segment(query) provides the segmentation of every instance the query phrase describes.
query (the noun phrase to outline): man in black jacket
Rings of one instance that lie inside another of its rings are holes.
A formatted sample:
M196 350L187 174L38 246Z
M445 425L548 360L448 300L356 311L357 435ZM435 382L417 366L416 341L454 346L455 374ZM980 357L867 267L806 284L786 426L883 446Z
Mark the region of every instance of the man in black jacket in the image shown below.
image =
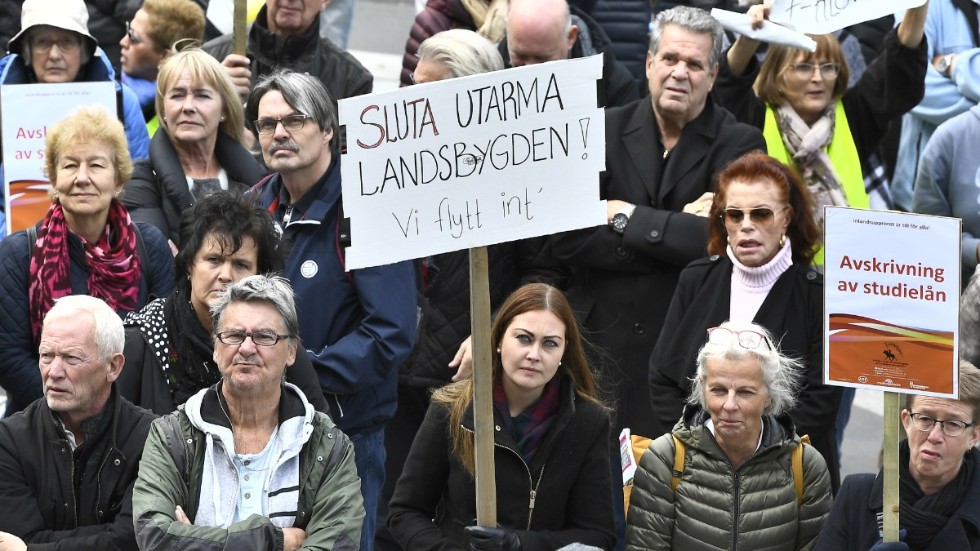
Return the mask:
M221 62L227 70L240 95L244 99L260 77L268 75L276 68L289 69L314 76L324 84L336 104L339 99L371 93L373 86L373 76L355 57L319 34L320 20L319 14L327 4L327 0L304 0L291 2L286 6L284 0L269 0L259 11L247 34L246 57L231 53L233 34L227 34L206 43L202 48Z
M579 58L599 54L603 55L603 71L598 90L598 99L600 106L607 107L621 106L639 98L639 91L631 74L624 66L616 61L609 38L597 23L576 8L570 8L566 0L511 0L507 21L507 33L499 48L507 67L517 67L557 60Z
M19 413L0 422L0 551L35 549L67 550L96 549L136 550L131 500L133 485L153 414L133 405L117 394L113 384L123 368L124 329L120 317L102 300L86 295L71 295L58 300L44 319L39 349L44 396Z

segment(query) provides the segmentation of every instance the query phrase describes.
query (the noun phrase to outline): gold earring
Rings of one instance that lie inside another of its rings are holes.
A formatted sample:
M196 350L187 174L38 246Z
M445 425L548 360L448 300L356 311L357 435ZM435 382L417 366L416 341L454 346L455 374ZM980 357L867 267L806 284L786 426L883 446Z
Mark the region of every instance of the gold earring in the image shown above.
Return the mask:
M784 234L782 234L779 241L779 246L782 247L785 245L786 239L786 235Z

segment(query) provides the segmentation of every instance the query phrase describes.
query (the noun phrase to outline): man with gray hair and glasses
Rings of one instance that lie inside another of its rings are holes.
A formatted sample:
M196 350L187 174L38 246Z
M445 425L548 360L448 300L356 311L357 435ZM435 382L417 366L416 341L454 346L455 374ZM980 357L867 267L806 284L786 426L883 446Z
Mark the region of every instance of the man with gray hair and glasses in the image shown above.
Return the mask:
M44 395L22 411L0 421L0 551L21 551L27 549L73 550L92 549L136 550L132 510L132 490L143 448L154 414L131 404L116 392L114 383L123 369L124 328L121 319L103 300L86 295L70 295L58 299L44 318L39 346L39 365Z
M133 493L133 507L140 550L175 549L295 550L304 549L358 550L363 510L352 444L327 415L316 411L298 388L284 381L285 369L293 363L299 342L297 314L291 287L283 277L254 275L230 285L213 307L214 358L222 375L220 382L195 394L181 408L153 423Z
M310 75L280 70L260 80L248 98L246 114L253 126L267 166L275 172L251 191L279 224L293 245L284 269L296 292L301 341L308 351L335 422L353 441L366 514L361 549L371 549L385 465L384 426L396 411L398 367L410 354L416 339L417 321L415 273L410 261L346 272L344 250L352 237L342 207L338 120L332 99L321 82Z

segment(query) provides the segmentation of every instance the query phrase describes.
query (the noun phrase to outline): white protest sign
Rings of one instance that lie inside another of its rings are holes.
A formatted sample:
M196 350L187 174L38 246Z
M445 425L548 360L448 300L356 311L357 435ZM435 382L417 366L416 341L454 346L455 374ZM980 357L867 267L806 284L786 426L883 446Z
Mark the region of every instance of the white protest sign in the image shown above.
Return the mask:
M340 124L346 126L347 151L342 162L343 209L351 221L352 246L347 249L346 262L349 269L379 265L436 254L604 224L606 207L599 197L598 173L604 169L605 127L603 110L596 107L596 80L601 78L602 57L594 57L547 63L403 88L339 101Z
M769 16L771 21L787 25L798 31L810 34L824 34L833 32L846 27L896 13L922 5L927 0L774 0Z
M960 282L961 219L894 212L828 207L825 212L825 380L836 385L956 398L958 391L958 313Z
M78 107L84 105L103 104L111 115L116 113L116 96L113 82L72 82L0 86L0 114L2 118L3 154L3 170L8 232L18 231L34 224L44 216L51 203L48 193L50 185L43 172L46 133L49 127L69 114Z
M769 20L765 22L759 29L753 29L751 22L751 18L746 14L713 8L710 13L725 29L754 39L781 45L808 50L812 52L816 52L816 44L814 40L805 34Z

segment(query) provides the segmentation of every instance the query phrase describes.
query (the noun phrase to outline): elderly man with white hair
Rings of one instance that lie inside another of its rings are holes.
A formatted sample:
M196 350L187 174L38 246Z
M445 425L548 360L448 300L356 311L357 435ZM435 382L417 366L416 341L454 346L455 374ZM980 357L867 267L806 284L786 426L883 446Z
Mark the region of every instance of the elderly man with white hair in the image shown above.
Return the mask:
M0 422L0 551L18 551L26 549L76 550L89 549L136 550L132 513L132 490L145 441L154 415L129 403L114 390L114 383L124 366L124 328L120 318L103 300L86 295L70 295L57 300L44 319L38 354L44 395L19 413Z

